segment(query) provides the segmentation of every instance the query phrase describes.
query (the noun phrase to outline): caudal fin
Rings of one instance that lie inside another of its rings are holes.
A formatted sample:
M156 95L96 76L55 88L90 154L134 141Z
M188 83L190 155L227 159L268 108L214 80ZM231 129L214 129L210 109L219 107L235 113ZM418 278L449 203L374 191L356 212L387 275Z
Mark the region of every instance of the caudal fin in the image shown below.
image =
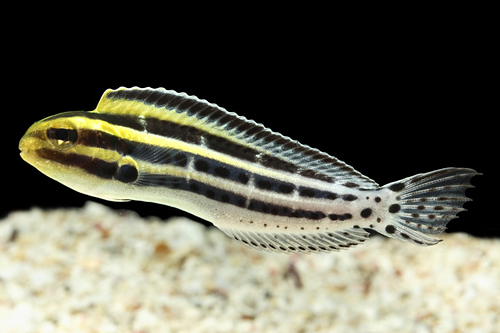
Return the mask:
M423 246L434 245L442 240L434 238L445 230L448 222L456 217L457 213L464 211L463 204L471 200L465 196L466 189L473 187L470 183L471 178L479 174L475 170L463 168L447 168L417 175L382 186L394 194L394 199L389 203L388 212L388 218L384 221L385 227L378 231L387 236Z

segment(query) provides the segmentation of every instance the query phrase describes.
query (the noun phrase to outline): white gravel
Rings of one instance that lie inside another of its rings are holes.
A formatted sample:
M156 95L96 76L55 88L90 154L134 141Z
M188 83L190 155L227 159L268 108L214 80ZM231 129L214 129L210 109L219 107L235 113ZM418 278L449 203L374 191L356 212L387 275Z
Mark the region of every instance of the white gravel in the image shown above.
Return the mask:
M214 228L207 228L185 218L177 218L164 222L154 218L143 219L131 212L117 212L90 201L83 209L43 211L37 208L27 212L13 212L0 223L0 332L265 332L500 332L500 239L479 239L463 234L443 235L445 241L435 246L424 248L381 237L374 237L365 244L347 251L318 255L286 255L261 252L247 248L231 240Z

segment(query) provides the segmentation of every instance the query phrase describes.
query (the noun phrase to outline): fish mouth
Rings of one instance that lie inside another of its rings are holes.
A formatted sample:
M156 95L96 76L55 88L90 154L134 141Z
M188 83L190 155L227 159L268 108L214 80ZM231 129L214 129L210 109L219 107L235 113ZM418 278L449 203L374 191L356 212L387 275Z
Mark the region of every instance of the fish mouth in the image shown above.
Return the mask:
M31 164L32 164L34 152L34 150L29 148L28 145L27 139L23 137L20 141L19 144L20 155L23 160Z
M24 138L22 138L19 143L19 147L18 147L20 151L20 155L25 161L25 157L27 152L27 148L25 146L25 142Z
M29 163L30 163L31 158L30 157L34 154L27 149L25 149L20 151L20 157L25 161Z

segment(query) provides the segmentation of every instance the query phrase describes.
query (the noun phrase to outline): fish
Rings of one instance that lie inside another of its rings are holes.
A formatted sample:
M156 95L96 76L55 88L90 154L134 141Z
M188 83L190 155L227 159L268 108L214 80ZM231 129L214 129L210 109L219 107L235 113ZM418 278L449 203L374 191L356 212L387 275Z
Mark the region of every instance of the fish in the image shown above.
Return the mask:
M332 156L268 129L262 125L197 97L161 88L122 88L105 90L94 111L72 111L55 114L33 124L18 143L21 157L45 175L74 190L90 196L113 201L146 201L178 208L210 222L235 241L254 249L282 253L319 253L348 249L366 241L372 230L388 237L421 246L435 245L442 240L436 237L445 230L448 222L455 218L469 199L464 192L471 187L471 178L481 174L472 169L451 167L419 174L381 186L349 165Z

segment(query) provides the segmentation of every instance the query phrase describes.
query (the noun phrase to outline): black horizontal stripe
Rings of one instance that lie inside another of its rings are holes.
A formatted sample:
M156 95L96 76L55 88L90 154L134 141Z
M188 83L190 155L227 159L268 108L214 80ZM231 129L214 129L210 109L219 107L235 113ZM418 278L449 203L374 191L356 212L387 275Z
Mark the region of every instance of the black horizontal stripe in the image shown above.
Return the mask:
M315 220L319 220L325 218L326 216L325 214L319 211L311 211L298 209L294 209L286 206L277 205L257 200L251 200L249 204L248 209L259 212L267 214L296 218L303 218Z
M204 132L194 127L185 125L178 124L174 122L163 120L158 119L153 117L146 117L144 121L145 125L145 130L146 132L166 137L177 139L185 142L199 145L201 143L201 139L205 134Z
M118 170L118 163L114 162L109 162L93 157L85 155L73 153L64 153L60 151L44 148L36 150L36 152L39 157L65 165L78 168L83 170L90 174L97 176L104 179L112 179L116 174Z
M102 131L86 129L78 129L78 139L77 143L85 146L92 147L96 147L109 150L113 150L124 156L130 154L132 146L128 144L128 141L108 133Z
M335 193L328 191L323 191L308 187L301 187L303 186L299 187L299 196L320 199L325 199L334 200L338 198L339 196Z
M206 133L204 137L205 144L207 148L226 154L230 156L251 162L257 162L257 156L259 153L257 150L244 146L238 144L226 139L221 137Z
M294 184L288 182L284 182L268 177L258 175L254 175L254 183L256 187L260 189L265 190L271 191L283 194L291 194L295 188Z
M203 173L211 175L215 177L229 180L243 184L247 184L252 173L243 169L232 166L228 164L223 163L217 160L198 156L193 156L194 160L193 166L195 170Z
M272 169L285 171L291 173L297 173L299 169L300 168L296 165L292 163L288 162L276 157L265 154L260 158L259 163L264 166Z
M246 202L246 198L238 194L215 187L193 179L188 180L184 178L166 175L150 174L141 174L136 184L142 186L163 187L176 190L188 191L193 193L202 195L210 199L220 202L242 207L244 207Z
M352 214L348 213L344 213L346 214L328 214L328 218L333 221L339 220L342 221L353 218L352 217Z

